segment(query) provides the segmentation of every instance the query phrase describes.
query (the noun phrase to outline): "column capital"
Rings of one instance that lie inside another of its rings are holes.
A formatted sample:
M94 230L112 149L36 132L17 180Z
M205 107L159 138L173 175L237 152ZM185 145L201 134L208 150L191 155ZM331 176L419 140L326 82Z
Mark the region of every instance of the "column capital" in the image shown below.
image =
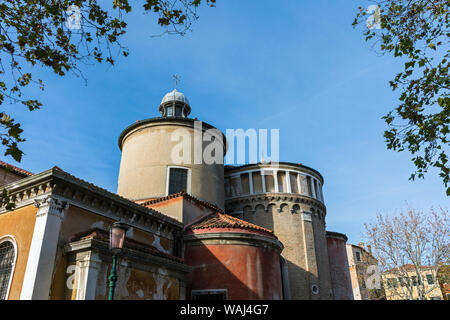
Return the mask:
M52 196L48 196L40 199L36 199L34 204L37 209L38 207L37 217L42 216L47 214L55 216L64 219L65 215L66 212L69 206L68 202L67 201L63 201L50 197Z

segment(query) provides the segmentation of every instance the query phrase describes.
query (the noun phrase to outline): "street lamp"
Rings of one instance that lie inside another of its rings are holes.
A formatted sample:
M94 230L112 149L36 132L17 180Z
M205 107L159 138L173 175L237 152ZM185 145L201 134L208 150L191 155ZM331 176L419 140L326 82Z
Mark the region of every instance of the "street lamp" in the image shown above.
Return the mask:
M116 266L116 255L119 254L124 245L125 235L128 228L124 223L118 222L114 222L110 228L110 249L113 254L112 258L113 258L112 268L111 269L111 273L109 277L109 300L114 300L114 296L117 279Z

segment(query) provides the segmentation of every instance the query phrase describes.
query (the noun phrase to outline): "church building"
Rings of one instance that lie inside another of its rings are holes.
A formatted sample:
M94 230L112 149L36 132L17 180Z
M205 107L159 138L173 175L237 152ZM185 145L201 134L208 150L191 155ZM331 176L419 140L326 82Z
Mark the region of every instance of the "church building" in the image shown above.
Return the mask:
M210 140L219 144L221 160L229 147L224 135L212 125L202 122L202 140L197 138L197 119L190 118L191 106L185 95L176 89L166 94L159 105L160 116L138 121L125 128L119 136L118 144L122 153L116 194L76 177L57 167L35 174L0 161L0 187L7 190L7 198L0 210L0 299L39 299L108 300L110 272L117 271L114 300L215 300L219 299L268 300L296 300L353 299L345 249L346 235L326 230L326 209L322 187L325 180L318 171L302 164L282 162L263 162L237 166L225 166L223 160L209 163L196 159L197 150L201 154L210 147ZM110 228L116 221L126 225L126 234L119 255L110 249ZM181 134L194 143L188 144L188 159L180 165L173 153L180 145L173 137ZM14 203L14 208L7 208L7 203Z

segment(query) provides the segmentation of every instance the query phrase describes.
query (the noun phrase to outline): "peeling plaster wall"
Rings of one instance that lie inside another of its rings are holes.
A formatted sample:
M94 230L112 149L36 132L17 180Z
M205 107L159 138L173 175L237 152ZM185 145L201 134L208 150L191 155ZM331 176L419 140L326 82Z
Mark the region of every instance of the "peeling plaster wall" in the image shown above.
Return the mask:
M62 224L61 229L58 248L55 261L55 265L52 284L50 291L50 299L76 299L77 295L77 288L69 289L67 285L68 278L72 276L72 273L68 273L68 268L70 268L70 264L67 264L67 260L63 253L63 246L70 242L72 238L75 234L95 228L99 228L105 230L109 230L109 227L114 221L83 209L71 205ZM127 233L127 237L132 239L155 247L163 252L171 254L173 250L172 240L147 232L131 227Z
M163 268L156 268L154 272L144 271L129 267L127 261L120 260L118 268L118 280L115 295L115 299L120 300L178 300L180 297L180 287L179 280L173 277L169 276L167 270ZM97 294L96 299L105 301L108 297L108 277L110 273L111 265L102 263L97 283Z

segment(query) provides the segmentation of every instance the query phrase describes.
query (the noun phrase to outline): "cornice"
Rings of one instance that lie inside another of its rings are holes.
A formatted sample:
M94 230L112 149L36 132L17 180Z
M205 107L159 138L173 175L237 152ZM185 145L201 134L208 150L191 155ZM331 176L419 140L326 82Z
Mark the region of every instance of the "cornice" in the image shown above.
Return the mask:
M9 200L16 202L16 209L34 203L34 200L45 195L50 195L70 200L70 204L73 204L87 210L92 210L94 212L102 212L117 219L121 219L125 222L143 226L158 230L162 232L179 232L183 227L182 223L153 209L144 207L129 200L67 173L57 168L53 168L43 172L6 185L5 187L9 193ZM1 208L0 213L6 212L5 208Z
M273 202L275 201L280 202L301 203L318 207L318 208L326 213L326 206L320 201L316 199L303 195L298 194L268 193L264 193L266 194L240 196L235 198L225 199L225 207L232 205L241 204L248 204L266 202Z
M146 262L154 264L180 272L184 274L189 273L192 268L183 263L175 261L171 259L132 249L125 248L121 250L120 256L135 262L140 263ZM85 251L92 250L96 250L106 255L112 255L111 251L109 248L109 244L103 241L98 240L94 239L86 239L78 241L69 243L64 247L64 254L72 254Z

